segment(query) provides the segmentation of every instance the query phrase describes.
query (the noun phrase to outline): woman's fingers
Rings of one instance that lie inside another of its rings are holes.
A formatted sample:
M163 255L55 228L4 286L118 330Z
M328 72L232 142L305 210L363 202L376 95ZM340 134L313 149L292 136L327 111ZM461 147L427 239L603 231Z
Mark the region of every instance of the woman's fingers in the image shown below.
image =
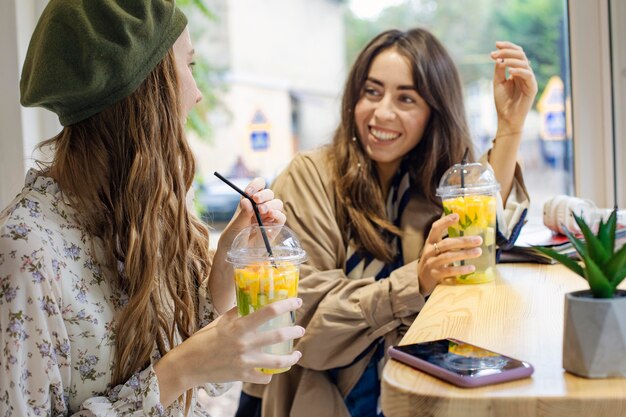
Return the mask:
M274 193L271 189L264 189L265 183L264 179L259 177L254 179L246 188L246 192L252 199L256 205L264 225L267 223L276 224L284 224L286 220L286 216L282 212L284 204L281 199L276 199ZM240 205L241 210L248 215L254 216L254 211L253 204L246 198L241 198Z
M438 248L440 253L462 249L472 248L480 246L482 243L482 236L463 236L465 237L448 238L444 239L440 242L438 242Z
M260 205L261 204L270 201L274 199L274 192L270 189L263 189L259 191L258 191L251 195L250 195L255 202L256 203Z
M251 357L247 365L248 369L242 376L241 380L245 382L250 382L260 384L268 384L271 380L271 375L260 372L259 368L274 369L288 368L296 364L302 356L301 352L295 351L287 355L275 355L263 353L259 353Z
M491 52L491 57L499 62L503 59L516 59L522 61L528 61L526 55L523 50L511 49L502 49L495 51Z
M530 65L528 61L529 60L523 59L507 58L505 59L498 59L496 64L502 66L507 67L510 69L509 70L517 68L530 70Z
M286 220L286 217L282 211L285 204L281 200L273 198L273 192L270 190L264 190L255 194L255 200L257 197L265 202L256 205L264 225L270 224L284 224ZM256 221L256 218L252 204L248 199L242 198L240 202L240 209L246 216L250 216L252 222ZM272 198L268 201L263 200L263 198ZM262 194L262 198L258 196Z
M283 209L284 204L282 200L276 199L272 199L270 200L265 202L257 205L259 212L263 215L267 214L269 211L273 210L282 211ZM272 190L267 190L270 191Z
M302 356L301 352L295 351L290 354L284 355L279 355L263 353L262 352L255 356L252 360L252 366L255 368L278 369L291 367L299 361Z
M287 220L287 216L282 211L276 210L271 210L267 215L262 217L264 225L268 225L279 226L284 225ZM278 234L279 230L280 229L276 229L276 232L271 236L273 237Z
M255 336L250 338L251 342L252 343L258 346L265 346L300 338L304 335L305 331L303 327L299 326L290 326L257 333Z
M512 77L522 81L521 85L520 87L525 95L532 97L534 97L538 89L536 79L531 69L514 68L510 68L509 71Z
M503 48L508 48L520 50L522 50L524 49L520 46L509 41L496 41L496 47L500 49Z
M496 61L494 69L494 82L498 84L502 84L507 82L506 73L508 67L511 77L522 76L527 83L530 81L529 87L531 87L533 76L531 67L523 48L517 45L507 41L499 41L495 43L498 50L491 52L490 57ZM527 70L523 72L516 71L522 69Z
M248 196L252 196L256 193L265 188L265 181L262 177L257 177L252 180L244 190Z
M454 266L453 264L462 261L480 257L482 253L480 246L483 239L479 236L468 236L452 238L448 238L438 241L435 240L440 231L442 232L448 225L456 223L459 219L453 221L453 218L447 219L450 215L439 220L433 224L428 240L429 249L425 251L420 263L420 277L431 277L424 280L420 279L420 285L425 294L430 294L434 287L447 278L471 273L475 271L475 267L471 265Z
M509 68L509 73L513 76L524 79L526 81L530 81L533 85L536 84L532 81L535 79L532 69L518 68Z
M423 295L429 295L434 289L441 282L443 278L441 274L437 269L434 260L454 248L461 247L468 242L453 240L446 242L451 239L442 239L442 237L450 226L457 224L459 220L459 214L453 213L441 218L434 222L426 240L423 252L418 264L418 271L420 291Z
M471 273L475 271L475 265L471 265L455 266L449 265L447 266L442 266L438 268L434 268L431 272L436 279L437 279L439 284L445 280L445 279Z
M270 304L262 308L261 309L239 319L239 325L245 329L256 330L259 326L272 319L286 313L296 310L302 306L302 300L299 298L289 298L289 299L278 301Z
M293 298L273 303L257 311L239 318L235 307L203 328L172 350L181 352L180 358L185 358L189 371L191 384L196 385L207 382L223 382L237 380L265 384L271 381L271 376L260 372L254 368L264 368L273 369L290 367L300 359L302 353L296 352L286 355L276 355L264 353L263 347L301 337L305 330L299 326L291 326L259 333L259 326L274 318L284 314L288 315L302 305L302 299Z
M246 213L248 215L253 215L253 207L251 202L247 199L242 197L240 201L239 206L242 212Z
M459 250L442 253L439 255L428 260L434 269L435 268L452 264L454 262L472 259L480 257L482 253L481 248L475 248L463 250Z
M444 233L447 232L447 228L453 225L458 222L459 218L458 214L454 213L443 217L434 222L432 226L429 234L427 239L427 243L431 244L438 243L441 239Z

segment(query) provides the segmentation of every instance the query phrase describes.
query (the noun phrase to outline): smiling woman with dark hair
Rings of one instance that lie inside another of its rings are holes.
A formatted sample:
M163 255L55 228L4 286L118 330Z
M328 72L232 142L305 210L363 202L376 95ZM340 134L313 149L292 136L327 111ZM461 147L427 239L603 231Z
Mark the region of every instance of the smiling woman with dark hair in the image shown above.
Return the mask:
M434 194L442 173L461 160L465 150L472 146L465 118L460 79L452 60L440 42L425 29L387 31L374 38L358 56L345 85L340 123L331 145L299 155L274 183L275 193L286 199L285 208L289 226L299 235L310 260L302 267L299 293L305 302L298 322L307 326L307 333L297 344L304 358L288 372L278 376L266 387L245 385L238 416L251 416L256 411L266 417L359 417L380 415L380 374L388 346L397 344L433 289L446 278L473 272L473 265L453 266L451 262L480 257L480 237L441 238L446 230L459 219L455 214L442 217L441 203ZM481 160L491 165L502 188L497 222L502 236L514 241L513 227L523 221L528 199L516 160L524 122L538 87L522 48L509 42L498 42L494 53L494 93L498 116L498 130L492 150Z

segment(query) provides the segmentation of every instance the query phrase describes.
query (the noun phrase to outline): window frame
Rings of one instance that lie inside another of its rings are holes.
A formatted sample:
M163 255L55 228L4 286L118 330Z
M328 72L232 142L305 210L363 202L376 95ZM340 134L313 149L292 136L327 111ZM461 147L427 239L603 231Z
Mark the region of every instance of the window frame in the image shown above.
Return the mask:
M617 151L613 145L613 115L611 67L611 42L609 30L609 0L599 1L577 0L568 0L568 11L572 102L573 145L574 149L574 187L577 196L592 199L599 207L612 207L614 203L614 189L613 152ZM620 172L624 172L624 157L623 152L617 157ZM622 142L624 135L621 131Z
M626 3L622 0L609 0L611 23L611 47L613 70L613 81L612 85L613 93L613 120L615 128L615 150L617 166L616 172L617 174L617 194L619 207L626 208L626 25L622 24L626 21Z

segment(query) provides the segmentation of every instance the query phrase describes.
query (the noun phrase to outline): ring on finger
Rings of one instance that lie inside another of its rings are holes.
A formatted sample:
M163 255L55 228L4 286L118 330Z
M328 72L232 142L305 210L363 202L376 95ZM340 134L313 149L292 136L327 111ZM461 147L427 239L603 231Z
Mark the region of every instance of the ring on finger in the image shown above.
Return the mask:
M433 245L435 249L435 250L437 253L437 255L440 255L441 253L440 248L439 250L438 245L439 244L435 243Z

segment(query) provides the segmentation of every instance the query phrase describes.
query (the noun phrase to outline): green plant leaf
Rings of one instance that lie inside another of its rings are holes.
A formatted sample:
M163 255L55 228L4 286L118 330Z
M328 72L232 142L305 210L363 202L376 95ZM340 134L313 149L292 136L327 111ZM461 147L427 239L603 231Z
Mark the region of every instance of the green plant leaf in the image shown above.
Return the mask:
M610 280L612 285L616 288L626 276L626 244L620 250L618 250L608 262L604 268L607 276Z
M216 20L217 18L215 14L209 9L205 3L207 1L203 0L193 0L193 4L208 18L211 20Z
M550 248L542 247L537 246L532 248L542 253L559 262L577 274L586 279L584 269L574 260L565 255L561 254Z
M585 245L588 249L588 255L597 265L604 266L609 259L610 255L605 248L600 240L594 234L582 217L577 216L576 214L572 212L573 217L583 233L585 240Z
M178 0L177 3L178 6L184 8L188 8L192 11L198 11L207 18L211 20L215 20L216 16L207 6L207 0Z
M463 224L462 225L463 229L465 229L471 225L472 225L472 221L468 215L466 213L465 216L465 220Z
M611 255L613 254L615 249L615 241L617 221L617 208L616 206L607 221L607 226L609 234L609 242L610 246L607 249Z
M451 237L459 237L460 235L459 231L456 228L450 227L448 229L448 236Z
M445 215L449 215L452 214L452 211L445 206L443 206L443 210Z
M608 226L608 222L606 223L605 224L603 220L601 220L598 226L597 236L600 241L605 249L610 254L612 253L612 249L610 243L609 231Z
M585 264L585 276L588 282L594 297L599 298L612 298L614 294L615 290L603 272L590 256L585 256L583 260Z
M616 290L617 288L624 279L626 276L626 266L625 264L622 268L615 273L613 281L611 283Z
M569 230L564 227L562 227L564 233L568 239L572 244L580 256L581 260L584 256L587 256L587 250L583 242L579 239L574 236Z
M210 129L208 125L202 118L194 108L189 114L187 119L188 127L197 133L201 138L205 138L209 135Z

